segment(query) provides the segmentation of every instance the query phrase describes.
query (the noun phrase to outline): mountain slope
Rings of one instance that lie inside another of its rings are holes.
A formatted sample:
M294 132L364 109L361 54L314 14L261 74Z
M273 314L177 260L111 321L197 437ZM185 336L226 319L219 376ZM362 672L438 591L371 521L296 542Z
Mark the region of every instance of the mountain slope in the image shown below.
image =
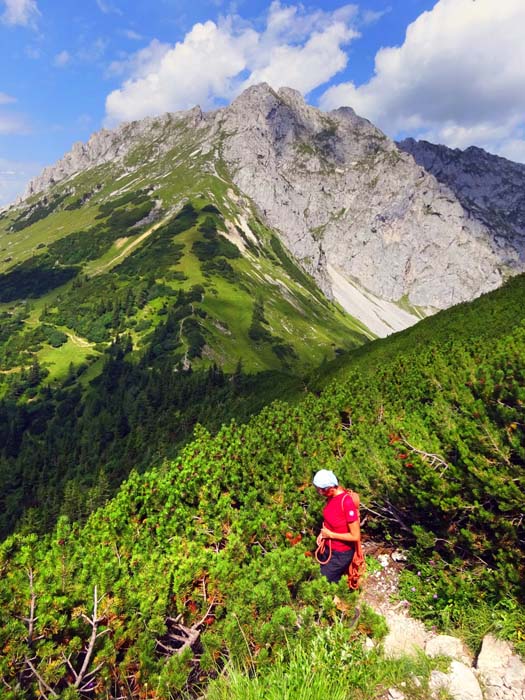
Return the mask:
M461 308L444 311L399 334L357 350L331 370L333 381L323 390L309 391L298 406L275 403L246 425L229 424L214 437L201 429L175 462L140 477L134 473L113 500L94 514L83 528L63 518L54 533L39 541L32 535L14 535L0 547L0 599L7 614L0 636L4 657L0 664L3 684L12 692L31 694L40 686L69 694L85 660L86 692L91 698L120 697L124 688L132 699L151 691L152 697L167 698L202 683L221 670L223 654L250 669L264 669L283 653L287 640L306 642L338 618L357 658L366 659L365 635L379 632L379 624L365 609L355 628L355 601L340 584L337 591L321 577L307 554L314 546L321 506L310 483L318 466L335 469L344 484L356 486L363 496L367 532L384 533L412 548L413 575L406 596L428 621L450 629L459 624L470 630L471 642L495 625L518 643L525 623L518 599L523 596L524 552L523 506L525 434L522 418L525 333L525 277L517 277L495 292ZM180 654L176 635L182 625L200 639ZM373 698L378 690L362 684L363 698ZM312 389L327 382L324 372L312 385ZM92 637L94 654L85 656ZM97 600L99 617L91 610Z
M47 530L61 513L86 515L125 478L133 466L142 469L177 453L198 421L215 430L231 416L243 421L269 399L298 389L301 373L367 340L374 335L328 300L282 245L274 232L263 224L252 205L220 171L220 165L212 155L193 153L202 138L191 113L124 127L118 134L100 134L81 152L73 178L65 165L54 171L58 183L4 213L0 219L0 323L0 532L10 532L21 517Z
M471 207L455 192L452 178L442 184L371 124L346 107L325 114L305 104L301 96L291 89L274 90L264 84L249 88L229 106L206 115L197 109L124 125L114 132L103 131L94 135L86 145L78 144L55 167L49 168L27 188L28 201L62 182L79 191L79 202L86 202L94 193L76 185L85 170L113 169L113 176L124 188L152 184L166 209L173 205L173 195L188 186L193 191L211 190L222 199L222 212L231 208L241 229L254 217L276 231L303 269L310 273L330 299L335 297L349 313L374 326L374 334L384 335L413 323L421 316L474 297L500 285L506 277L523 270L523 239L510 211L508 217L499 206L497 217L487 217L479 208ZM179 186L167 187L166 178L173 184L170 170L179 178ZM495 167L503 181L512 174Z

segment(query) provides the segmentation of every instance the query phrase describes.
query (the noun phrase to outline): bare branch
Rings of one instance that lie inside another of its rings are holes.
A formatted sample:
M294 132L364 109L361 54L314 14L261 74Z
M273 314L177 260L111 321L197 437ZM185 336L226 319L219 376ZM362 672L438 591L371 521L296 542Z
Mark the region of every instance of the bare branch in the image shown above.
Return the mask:
M196 643L200 636L201 630L199 629L211 612L216 603L214 598L212 598L206 612L202 618L189 627L182 624L182 615L179 615L175 618L166 617L166 622L168 629L165 639L170 642L172 642L177 646L173 646L156 638L157 645L169 655L182 653L185 649L190 648Z
M436 466L441 466L443 468L439 475L441 478L450 465L444 458L439 455L421 450L411 445L405 437L401 435L401 440L403 443L410 451L415 453L422 457L425 461L429 462L432 468L436 468Z
M95 584L94 591L93 614L91 619L84 615L82 616L87 619L92 628L90 640L87 648L82 666L75 679L74 687L77 688L83 683L87 673L89 665L91 662L95 646L96 640L111 630L108 629L98 632L98 627L104 618L97 617L98 607L99 604L104 597L98 598L97 587Z
M215 598L212 598L209 606L206 613L204 615L199 622L195 623L191 628L192 630L196 630L199 626L203 624L205 620L209 615L215 604Z
M34 666L29 658L25 657L25 662L34 676L38 682L41 695L47 700L47 695L43 692L42 687L53 697L58 698L58 694L47 684Z
M26 640L29 646L33 645L34 637L34 627L37 617L35 617L36 597L34 589L34 573L31 567L28 570L30 596L30 609L28 617L20 618L27 624L28 632Z
M404 531L413 535L413 531L404 521L399 510L395 506L385 499L382 503L372 502L375 510L369 507L362 506L363 510L371 513L381 518L394 522Z

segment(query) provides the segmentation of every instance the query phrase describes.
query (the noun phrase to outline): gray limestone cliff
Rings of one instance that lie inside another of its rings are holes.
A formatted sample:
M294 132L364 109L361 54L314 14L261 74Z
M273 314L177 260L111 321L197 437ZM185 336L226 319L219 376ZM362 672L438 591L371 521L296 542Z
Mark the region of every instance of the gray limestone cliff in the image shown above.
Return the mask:
M496 242L503 248L507 242L517 248L523 257L525 250L525 164L516 163L473 146L463 150L450 148L412 139L406 139L397 145L402 150L411 154L419 165L452 190L470 216L483 222L491 230Z
M229 106L204 115L199 108L122 125L114 131L102 130L84 145L76 144L68 155L29 184L26 196L42 191L82 170L108 162L123 163L128 152L142 140L154 142L158 153L166 153L177 145L177 125L182 119L189 123L196 148L223 161L234 185L252 200L264 221L278 231L284 243L329 297L336 297L349 312L361 303L366 308L363 319L366 324L370 305L389 318L392 331L415 321L414 306L429 312L463 302L498 287L507 276L525 270L524 251L525 219L523 193L524 166L500 171L500 161L475 148L476 173L459 164L460 157L425 155L417 144L398 146L373 125L346 106L326 114L306 104L299 92L285 88L276 92L264 83L247 89ZM493 173L485 179L487 168Z
M353 285L387 301L408 301L411 305L439 309L470 299L501 284L505 271L516 272L524 269L515 240L497 241L493 230L466 210L449 186L442 184L368 121L359 117L349 107L323 113L305 103L300 94L290 89L272 90L265 84L247 90L217 117L225 134L223 155L239 188L251 197L270 224L280 231L287 246L326 290L342 278L348 282L347 292L351 295Z

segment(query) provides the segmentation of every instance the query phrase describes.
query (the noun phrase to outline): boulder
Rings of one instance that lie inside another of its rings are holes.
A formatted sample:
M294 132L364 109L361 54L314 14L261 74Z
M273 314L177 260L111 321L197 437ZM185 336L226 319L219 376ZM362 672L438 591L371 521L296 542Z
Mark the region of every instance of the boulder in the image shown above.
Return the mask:
M385 656L392 658L399 658L405 655L415 655L419 652L424 650L428 635L423 624L417 620L390 611L386 616L386 620L390 631L383 641L383 645Z
M483 700L483 695L478 681L472 669L465 664L458 661L452 661L449 672L445 673L438 671L433 671L430 678L429 686L432 693L432 697L438 697L439 691L443 689L455 700Z
M525 696L525 665L517 655L513 653L512 647L508 642L496 639L493 635L486 635L483 640L482 648L477 660L477 668L479 677L485 687L485 695L487 700L523 700Z
M439 635L429 639L426 644L425 649L426 655L430 657L443 656L447 656L451 658L462 662L470 666L472 663L472 656L459 638L447 635Z

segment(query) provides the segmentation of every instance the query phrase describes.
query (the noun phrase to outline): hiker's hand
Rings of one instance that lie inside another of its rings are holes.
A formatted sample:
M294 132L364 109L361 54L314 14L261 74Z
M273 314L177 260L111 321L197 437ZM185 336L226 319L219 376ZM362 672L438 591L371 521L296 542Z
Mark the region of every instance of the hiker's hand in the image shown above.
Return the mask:
M334 534L332 531L325 527L322 527L319 537L323 539L328 539L333 538Z

